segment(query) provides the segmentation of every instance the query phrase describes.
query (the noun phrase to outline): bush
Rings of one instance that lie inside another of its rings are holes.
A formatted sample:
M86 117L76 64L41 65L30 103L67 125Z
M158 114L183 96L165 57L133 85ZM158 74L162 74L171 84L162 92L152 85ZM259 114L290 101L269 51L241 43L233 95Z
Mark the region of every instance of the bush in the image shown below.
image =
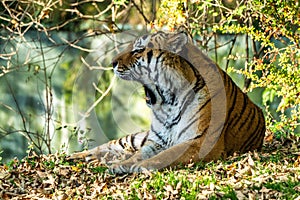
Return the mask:
M276 1L272 0L262 1L257 0L251 1L192 1L188 4L184 1L177 0L169 1L163 0L160 9L160 14L156 24L159 26L166 26L172 29L184 25L195 38L199 38L198 43L207 51L214 51L214 57L217 63L221 62L218 49L225 46L227 47L227 52L226 61L223 67L228 73L233 72L244 76L244 84L243 88L246 93L257 88L263 88L261 103L264 107L268 129L278 137L284 137L299 136L300 132L300 97L300 70L299 66L300 60L300 51L299 40L300 36L299 7L294 5L299 2L289 1ZM237 48L237 37L245 37L242 48L243 52L237 52L233 50ZM241 68L229 61L242 59L245 67ZM227 38L227 41L220 44L220 37ZM170 16L175 19L166 18L166 15ZM172 11L177 9L177 13ZM171 16L167 13L173 13Z

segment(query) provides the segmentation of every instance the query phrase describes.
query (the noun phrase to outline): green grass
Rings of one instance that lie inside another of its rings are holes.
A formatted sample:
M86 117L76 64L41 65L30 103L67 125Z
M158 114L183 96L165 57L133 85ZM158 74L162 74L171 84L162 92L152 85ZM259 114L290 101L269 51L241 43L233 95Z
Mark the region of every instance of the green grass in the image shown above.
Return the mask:
M173 198L196 199L201 197L200 193L204 190L208 190L212 194L208 197L211 199L219 199L220 195L218 196L213 193L220 192L222 195L221 199L237 199L236 195L234 191L231 187L227 185L219 187L216 187L218 183L216 182L218 181L212 173L212 176L207 175L195 174L195 171L190 173L191 169L189 167L188 169L184 169L172 171L173 170L167 170L160 172L156 172L150 177L144 177L146 178L136 180L130 185L132 193L127 197L130 199L140 199L139 193L147 192L155 195L156 199L163 199L167 196L172 199ZM207 165L211 166L211 163Z
M5 186L4 191L0 196L6 192L10 193L18 191L21 182L24 187L23 195L27 193L31 195L34 191L36 196L45 197L44 188L49 198L58 197L59 194L66 194L70 199L74 198L78 199L88 197L92 199L184 199L237 199L250 198L279 199L294 199L300 196L300 156L296 153L290 152L290 148L283 148L279 150L270 152L248 153L226 159L228 160L205 163L197 163L192 166L183 166L145 174L141 173L122 176L118 176L112 175L107 172L107 167L96 162L88 163L80 161L71 161L67 159L65 155L46 155L28 157L22 160L13 160L4 165L0 165L0 176L9 178L0 179L1 184Z
M294 199L300 196L300 182L298 181L293 182L295 181L287 180L289 181L275 182L271 181L264 184L262 185L264 186L268 189L270 189L281 193L282 194L282 198L287 199Z

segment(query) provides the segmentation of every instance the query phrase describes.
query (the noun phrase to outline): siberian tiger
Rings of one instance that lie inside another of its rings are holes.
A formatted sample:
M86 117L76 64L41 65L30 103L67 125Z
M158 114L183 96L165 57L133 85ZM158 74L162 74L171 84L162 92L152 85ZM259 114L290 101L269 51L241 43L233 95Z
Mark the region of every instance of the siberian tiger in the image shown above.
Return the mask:
M190 162L209 161L227 157L235 152L245 152L256 149L260 149L262 145L265 131L265 121L261 109L251 102L249 98L237 87L228 75L215 64L195 46L189 36L184 32L170 33L159 32L137 38L126 50L113 59L112 63L115 74L122 79L139 82L145 87L146 103L152 110L152 119L151 126L149 131L137 133L112 141L90 150L73 154L70 158L84 158L88 160L96 159L103 160L110 165L110 172L118 174L140 172L147 170L153 170Z

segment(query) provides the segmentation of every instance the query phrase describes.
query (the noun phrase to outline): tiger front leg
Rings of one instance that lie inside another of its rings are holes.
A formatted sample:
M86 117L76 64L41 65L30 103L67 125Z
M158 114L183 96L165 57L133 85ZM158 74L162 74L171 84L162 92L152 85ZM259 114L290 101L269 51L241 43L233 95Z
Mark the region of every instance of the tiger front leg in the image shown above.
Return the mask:
M89 150L72 154L72 155L68 158L73 160L78 159L84 159L87 161L98 160L105 164L110 164L114 163L119 162L122 160L125 160L129 158L133 155L139 150L141 149L147 139L148 135L148 131L144 131L146 132L141 132L129 135L126 136L117 140L114 140Z
M142 155L139 151L136 155L125 161L110 167L110 172L117 174L121 174L139 172L158 170L171 166L175 166L183 164L187 164L193 162L193 163L201 161L208 162L206 161L216 160L224 156L224 145L223 140L220 140L216 143L212 143L208 142L207 144L203 144L202 138L199 138L191 140L176 145L164 150L156 155L147 159L142 159L141 156ZM212 145L210 152L202 151L200 150L204 147L205 148L210 145Z
M150 170L150 167L149 169L135 168L135 165L136 167L138 163L143 162L146 160L147 160L165 150L165 147L151 141L147 141L147 143L137 152L131 157L128 159L115 164L110 167L110 172L114 174L121 174L137 172L141 172L146 170Z
M109 171L114 174L118 174L135 173L151 171L157 170L170 166L176 162L182 155L187 149L185 142L184 144L180 144L172 147L168 149L162 151L156 155L147 159L143 159L142 152L138 152L133 156L127 160L113 165L109 168Z
M125 152L122 150L117 148L113 150L111 147L115 147L114 142L111 142L104 144L94 148L90 150L86 150L81 152L75 153L70 156L69 159L74 160L81 159L79 160L84 160L88 162L90 162L94 160L97 160L104 164L108 164L122 160L122 157L125 157L126 160L126 157ZM130 157L130 155L126 156L129 157Z

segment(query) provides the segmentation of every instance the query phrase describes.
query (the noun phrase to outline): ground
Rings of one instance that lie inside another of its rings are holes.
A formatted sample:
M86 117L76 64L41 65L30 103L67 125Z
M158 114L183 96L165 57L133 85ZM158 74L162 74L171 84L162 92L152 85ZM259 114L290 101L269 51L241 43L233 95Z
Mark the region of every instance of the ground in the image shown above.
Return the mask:
M205 163L191 164L188 166L182 166L175 169L166 169L162 171L120 176L116 176L108 173L105 166L101 165L97 162L86 163L81 161L69 161L64 153L59 153L52 155L32 155L20 160L13 160L9 163L0 165L0 199L105 199L296 199L300 200L300 146L295 141L289 140L281 141L273 140L264 145L263 150L259 152L250 152L240 155L235 155L223 161Z

